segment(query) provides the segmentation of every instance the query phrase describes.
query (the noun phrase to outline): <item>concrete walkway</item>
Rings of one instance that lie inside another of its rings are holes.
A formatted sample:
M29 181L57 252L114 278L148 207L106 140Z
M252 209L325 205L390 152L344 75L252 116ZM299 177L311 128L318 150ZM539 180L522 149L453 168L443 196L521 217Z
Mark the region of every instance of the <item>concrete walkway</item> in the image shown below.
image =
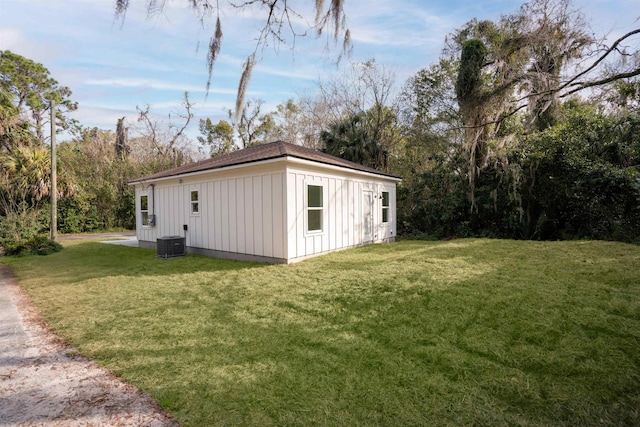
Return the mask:
M61 234L57 235L57 240L63 241L66 240L73 240L96 239L128 239L135 238L136 234L135 230L130 232L121 232L99 233L91 233L69 234Z
M137 236L125 236L127 237L123 237L116 239L118 240L106 240L100 241L100 243L116 245L134 247L138 247L138 241L136 237Z
M116 377L90 360L80 355L51 332L42 320L26 295L19 287L9 268L0 263L0 426L141 426L178 426L177 422L157 405L153 399L133 386Z

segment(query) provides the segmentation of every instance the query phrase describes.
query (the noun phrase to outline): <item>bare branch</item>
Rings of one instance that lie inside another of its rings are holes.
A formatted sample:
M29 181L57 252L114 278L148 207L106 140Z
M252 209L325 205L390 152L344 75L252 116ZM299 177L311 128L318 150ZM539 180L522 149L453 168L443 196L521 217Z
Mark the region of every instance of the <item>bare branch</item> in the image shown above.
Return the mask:
M236 116L240 114L240 109L244 102L244 96L256 58L256 54L264 50L271 39L275 48L287 42L286 27L294 45L297 37L306 35L306 31L301 32L295 28L295 19L303 17L293 9L288 0L246 0L242 2L236 2L228 0L228 4L238 9L261 5L267 15L263 25L259 32L253 53L247 57L239 84L238 95L236 102ZM338 61L346 54L350 54L351 42L351 32L346 28L346 18L344 10L344 0L331 0L326 12L324 0L315 0L315 22L308 27L315 29L319 37L324 28L328 26L335 42L344 30L342 48ZM218 0L187 0L183 0L199 16L200 22L204 25L205 18L211 16L213 11L217 12L214 32L210 39L207 54L207 64L208 78L206 84L207 95L210 88L213 68L221 48L223 35L219 13L220 7ZM147 16L150 20L152 15L162 12L170 2L166 0L147 0ZM119 20L123 24L131 0L115 0L115 20Z
M559 96L561 97L565 97L582 90L587 88L592 87L603 85L618 80L632 77L640 75L640 68L632 71L624 73L619 73L600 80L583 82L576 82L571 85L577 87Z
M581 77L585 75L594 69L611 53L616 50L620 43L621 43L628 38L636 34L640 34L640 28L629 32L618 39L612 44L610 48L605 51L592 65L567 81L555 91L558 92L569 86L574 82Z
M144 109L139 108L141 107L135 106L139 114L137 122L143 122L150 133L150 139L154 147L160 154L164 154L164 151L158 142L157 138L156 127L156 123L152 122L149 116L150 110L149 104L146 104Z
M184 100L182 104L186 110L186 114L177 113L179 114L177 115L185 119L185 121L183 125L173 137L168 146L172 149L176 142L182 135L188 126L190 122L194 115L191 110L193 103L190 102L188 96L188 92L184 92Z

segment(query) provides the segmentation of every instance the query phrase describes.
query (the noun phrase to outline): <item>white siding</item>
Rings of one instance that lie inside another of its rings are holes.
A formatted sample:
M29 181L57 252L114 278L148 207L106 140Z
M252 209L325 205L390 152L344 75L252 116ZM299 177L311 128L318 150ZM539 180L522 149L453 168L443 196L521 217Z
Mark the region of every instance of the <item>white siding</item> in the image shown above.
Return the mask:
M284 169L268 171L264 169L257 174L237 173L233 176L225 176L213 174L200 177L196 180L182 182L171 180L156 183L154 190L149 184L136 186L136 211L137 235L139 240L155 242L157 238L170 235L185 235L182 225L187 224L186 245L190 247L248 254L276 258L285 258L286 249L284 208L285 204ZM140 211L140 195L149 196L149 214L153 214L152 209L152 197L155 193L155 204L156 226L142 227ZM191 191L199 191L199 214L191 215Z
M323 171L320 167L311 169L296 167L288 167L287 175L288 230L288 256L290 260L363 244L363 191L371 191L374 196L372 208L373 214L373 242L381 242L395 236L396 225L395 220L395 182L391 180L367 178L353 174L342 175ZM306 217L306 197L307 185L322 185L324 189L323 208L323 229L321 233L307 232ZM388 191L390 200L389 223L382 224L382 191Z
M286 193L284 177L284 173L271 175L271 191L272 212L273 214L271 223L273 228L273 232L272 236L273 240L273 247L272 254L268 255L277 258L286 258L285 239L285 197Z
M196 176L157 181L154 186L150 184L136 184L136 213L137 235L140 241L154 242L161 236L185 235L188 247L292 260L363 244L363 191L371 191L374 196L373 206L374 242L380 242L396 236L396 182L392 179L364 176L356 172L342 172L321 166L310 166L284 161L279 163L249 165L229 171L213 171ZM321 232L307 232L306 191L309 184L323 186L323 226ZM155 215L156 226L141 227L140 195L148 195L149 215ZM389 223L382 223L382 191L389 191ZM198 191L199 214L191 214L190 191ZM187 233L182 229L185 224L188 228Z

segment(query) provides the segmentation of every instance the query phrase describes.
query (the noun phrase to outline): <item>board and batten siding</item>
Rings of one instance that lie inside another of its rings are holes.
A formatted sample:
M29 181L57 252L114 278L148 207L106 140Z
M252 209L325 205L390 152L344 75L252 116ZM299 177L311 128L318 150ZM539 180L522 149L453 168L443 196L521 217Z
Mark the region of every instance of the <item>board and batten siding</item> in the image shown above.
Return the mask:
M186 237L186 247L252 255L271 258L286 259L285 218L285 180L283 171L257 171L252 173L237 173L221 175L213 173L185 179L181 182L176 179L156 182L153 189L150 184L136 185L136 203L138 239L142 241L155 242L158 237L179 235ZM155 226L141 226L140 203L140 195L148 195L151 215L152 196L155 196ZM198 191L199 213L191 214L191 191ZM187 232L183 230L183 225L187 225Z
M396 185L395 181L360 176L356 173L352 174L342 174L323 171L321 168L304 168L288 167L287 172L287 207L288 229L287 238L288 260L294 260L336 250L370 243L383 242L395 238L396 228ZM321 232L307 232L307 185L318 185L323 187L323 226ZM373 232L370 240L365 240L363 225L363 200L365 192L370 192L373 197L372 213L373 217ZM389 222L382 223L382 191L389 192Z

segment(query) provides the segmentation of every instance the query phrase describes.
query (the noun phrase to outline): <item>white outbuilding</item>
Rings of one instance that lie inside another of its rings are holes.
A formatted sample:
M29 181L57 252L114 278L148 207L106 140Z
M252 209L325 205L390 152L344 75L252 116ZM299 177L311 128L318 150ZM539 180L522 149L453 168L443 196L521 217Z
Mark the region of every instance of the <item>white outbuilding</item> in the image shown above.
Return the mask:
M135 188L137 238L141 247L157 248L165 236L180 236L187 252L222 258L279 263L289 263L336 250L369 244L395 241L397 228L396 211L396 185L402 179L365 166L299 146L279 141L252 147L134 180L128 183Z

